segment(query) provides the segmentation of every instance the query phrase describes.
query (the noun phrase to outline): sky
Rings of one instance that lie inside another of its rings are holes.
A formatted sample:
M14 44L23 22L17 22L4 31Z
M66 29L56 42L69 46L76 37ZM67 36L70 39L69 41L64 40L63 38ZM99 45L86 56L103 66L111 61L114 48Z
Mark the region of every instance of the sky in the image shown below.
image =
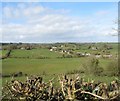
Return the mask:
M117 32L112 28L117 28L117 24L114 23L116 22L118 15L118 3L116 2L3 2L0 4L2 8L2 13L1 11L0 16L2 19L2 25L0 25L0 31L2 31L2 35L0 35L0 37L2 40L2 42L19 42L42 43L63 42L117 42L118 40Z
M119 2L119 0L0 0L3 2Z

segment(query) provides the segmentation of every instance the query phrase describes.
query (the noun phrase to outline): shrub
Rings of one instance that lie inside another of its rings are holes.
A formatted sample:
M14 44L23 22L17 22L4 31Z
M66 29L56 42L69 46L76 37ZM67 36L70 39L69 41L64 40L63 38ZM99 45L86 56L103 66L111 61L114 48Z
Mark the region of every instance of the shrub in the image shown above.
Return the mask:
M84 64L83 62L84 71L87 73L95 75L101 75L102 71L103 73L103 68L99 66L99 60L95 58L89 58L88 61L87 60Z
M71 70L73 71L69 71L65 74L80 74L85 72L82 70Z

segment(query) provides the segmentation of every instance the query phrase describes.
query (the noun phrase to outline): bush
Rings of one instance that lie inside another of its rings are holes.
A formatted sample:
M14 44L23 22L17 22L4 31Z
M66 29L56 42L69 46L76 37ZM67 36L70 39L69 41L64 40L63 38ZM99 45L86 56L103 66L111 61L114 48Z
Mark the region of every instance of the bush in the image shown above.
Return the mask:
M65 74L80 74L85 72L82 70L71 70L73 71L69 71Z
M99 60L95 58L89 58L88 61L87 61L83 64L84 70L85 72L90 74L97 75L101 75L102 71L103 73L103 68L99 66Z
M13 73L12 76L15 77L19 77L23 76L23 73L21 72L16 72L18 73Z

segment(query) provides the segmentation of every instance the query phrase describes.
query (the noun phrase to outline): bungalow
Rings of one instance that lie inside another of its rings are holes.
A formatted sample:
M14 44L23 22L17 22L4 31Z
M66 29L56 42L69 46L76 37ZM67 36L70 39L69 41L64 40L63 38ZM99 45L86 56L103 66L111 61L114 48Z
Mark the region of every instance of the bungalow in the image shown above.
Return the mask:
M63 47L63 45L59 46L62 47Z
M97 47L93 47L90 49L94 50L97 50Z
M50 49L50 51L53 51L53 49Z
M26 48L22 47L19 49L23 50Z
M84 54L87 56L88 56L92 55L89 53Z
M104 55L101 57L106 58L111 58L113 56L110 54L108 55Z
M57 47L52 47L52 49L57 49Z
M81 57L85 56L85 53L77 52L76 54L77 56L81 56Z
M57 47L53 47L48 50L50 51L56 51L57 49Z
M100 58L102 56L100 55L95 55L96 58Z
M61 53L67 53L69 51L67 50L62 50Z
M67 54L70 55L70 52L68 50Z

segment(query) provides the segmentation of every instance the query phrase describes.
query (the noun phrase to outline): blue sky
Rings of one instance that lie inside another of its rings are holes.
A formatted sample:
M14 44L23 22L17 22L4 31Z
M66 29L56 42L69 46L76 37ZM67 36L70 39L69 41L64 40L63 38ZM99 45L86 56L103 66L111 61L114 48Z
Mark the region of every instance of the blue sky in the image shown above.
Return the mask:
M119 0L0 0L3 2L119 2Z
M28 2L13 2L9 3L7 2L3 2L2 5L2 13L0 16L2 15L2 35L3 33L2 41L5 42L41 42L39 43L50 42L117 42L118 40L117 32L111 28L117 28L117 24L115 24L115 20L117 20L118 6L117 8L118 3L116 2L64 2L38 2L34 3Z

